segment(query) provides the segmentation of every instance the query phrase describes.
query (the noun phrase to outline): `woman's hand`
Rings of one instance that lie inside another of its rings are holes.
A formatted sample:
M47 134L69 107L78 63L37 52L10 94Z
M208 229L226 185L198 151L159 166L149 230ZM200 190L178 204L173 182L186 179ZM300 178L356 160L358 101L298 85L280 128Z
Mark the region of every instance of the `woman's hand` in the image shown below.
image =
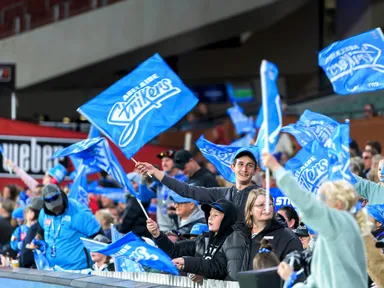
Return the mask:
M146 225L148 230L152 235L154 238L158 238L160 236L160 232L158 224L150 218L146 221L147 225Z
M264 165L265 166L269 168L270 170L274 172L275 171L282 167L277 160L273 155L268 153L269 152L263 152L262 155L262 161Z
M285 281L287 281L290 277L291 275L294 271L292 267L287 263L283 261L279 264L277 272L280 277Z
M185 263L184 258L176 258L172 260L173 264L177 267L177 269L181 271L184 270L185 266Z

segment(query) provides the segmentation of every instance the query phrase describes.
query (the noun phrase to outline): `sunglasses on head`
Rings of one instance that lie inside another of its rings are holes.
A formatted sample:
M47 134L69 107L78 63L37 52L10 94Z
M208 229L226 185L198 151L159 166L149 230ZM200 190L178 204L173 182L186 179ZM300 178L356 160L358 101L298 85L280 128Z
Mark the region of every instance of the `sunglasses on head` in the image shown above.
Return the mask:
M44 201L49 203L50 202L56 201L59 197L61 193L59 192L57 192L57 193L51 196L45 197L44 196Z

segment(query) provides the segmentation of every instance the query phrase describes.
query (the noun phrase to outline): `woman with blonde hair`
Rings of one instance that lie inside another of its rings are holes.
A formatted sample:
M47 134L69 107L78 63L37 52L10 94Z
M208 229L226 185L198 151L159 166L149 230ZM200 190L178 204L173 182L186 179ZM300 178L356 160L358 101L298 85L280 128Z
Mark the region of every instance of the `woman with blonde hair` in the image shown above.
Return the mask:
M245 221L236 223L233 227L234 232L228 236L226 241L236 252L236 258L232 259L233 265L232 273L237 272L251 270L253 269L253 260L260 251L262 239L267 239L274 251L275 254L280 261L284 259L286 255L293 251L302 251L303 249L301 242L287 226L286 222L283 217L278 214L274 213L273 199L270 195L270 211L266 212L266 191L262 188L250 190L245 207Z
M271 154L264 152L262 158L264 165L273 171L279 187L292 201L307 225L319 233L311 265L312 274L308 278L306 284L298 283L293 287L367 287L367 267L363 240L362 235L370 234L370 229L364 229L360 232L359 226L353 214L349 212L357 202L357 195L352 185L343 180L323 183L318 191L317 196L305 190L301 186L294 178L291 172L285 170ZM283 280L288 281L288 286L295 281L296 275L289 264L283 262L279 265L278 273ZM360 210L356 215L360 215L366 210ZM359 224L365 222L359 220Z

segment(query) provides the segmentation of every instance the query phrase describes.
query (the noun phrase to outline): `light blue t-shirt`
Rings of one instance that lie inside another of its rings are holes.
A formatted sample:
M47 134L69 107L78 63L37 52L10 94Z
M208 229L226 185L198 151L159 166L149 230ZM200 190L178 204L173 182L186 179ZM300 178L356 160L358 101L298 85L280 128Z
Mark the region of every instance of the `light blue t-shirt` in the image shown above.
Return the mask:
M46 257L52 268L55 264L66 270L77 270L89 268L87 260L90 258L89 253L82 244L80 237L88 237L97 233L102 228L94 216L88 208L80 204L76 201L72 199L68 199L68 206L64 213L58 216L48 215L42 209L39 216L39 223L44 230L44 238L48 246L47 248ZM52 256L52 246L55 246L55 257Z

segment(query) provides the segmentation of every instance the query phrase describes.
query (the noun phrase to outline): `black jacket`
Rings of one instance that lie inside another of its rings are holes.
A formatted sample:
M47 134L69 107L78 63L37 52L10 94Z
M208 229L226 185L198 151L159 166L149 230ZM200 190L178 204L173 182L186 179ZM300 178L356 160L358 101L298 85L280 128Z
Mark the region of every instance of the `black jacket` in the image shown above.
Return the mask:
M284 223L277 217L271 219L264 229L252 239L251 230L242 222L238 222L232 227L234 231L227 239L223 247L224 250L227 246L232 247L231 253L227 253L226 255L228 263L228 275L231 280L237 280L237 273L243 271L252 270L253 257L257 254L260 247L260 241L265 237L273 247L278 258L281 260L289 253L296 250L301 251L303 250L301 242L292 231L287 228L285 223Z
M203 167L202 167L194 174L188 179L186 183L190 185L196 186L211 187L215 187L219 186L214 175L207 169Z
M33 224L27 232L26 236L23 241L23 245L22 246L20 256L20 267L29 268L36 268L35 262L34 259L33 250L31 249L26 248L26 245L31 243L37 234L44 235L44 233L38 221L37 223Z
M145 237L151 238L151 235L146 228L146 217L139 204L135 197L129 197L127 200L126 207L123 214L122 218L122 222L118 229L119 232L125 234L131 231L140 237L144 236ZM142 203L145 209L147 209L150 203Z
M247 200L248 195L250 190L260 188L259 186L255 185L251 185L242 190L237 190L235 186L229 187L214 187L208 188L200 186L193 186L175 179L166 175L161 182L163 184L180 195L187 198L191 198L198 201L202 204L207 203L211 203L223 198L224 198L230 201L236 206L237 210L238 220L243 220L244 218L245 205Z
M223 199L218 202L226 211L218 232L216 234L212 232L204 233L193 240L186 240L174 243L162 232L159 237L154 239L157 245L172 258L183 257L185 262L184 267L184 272L191 273L213 279L225 279L227 275L227 267L226 254L230 248L227 244L227 249L221 249L228 235L230 235L233 231L231 227L237 218L236 209L230 201ZM209 210L206 214L207 219L209 215Z

